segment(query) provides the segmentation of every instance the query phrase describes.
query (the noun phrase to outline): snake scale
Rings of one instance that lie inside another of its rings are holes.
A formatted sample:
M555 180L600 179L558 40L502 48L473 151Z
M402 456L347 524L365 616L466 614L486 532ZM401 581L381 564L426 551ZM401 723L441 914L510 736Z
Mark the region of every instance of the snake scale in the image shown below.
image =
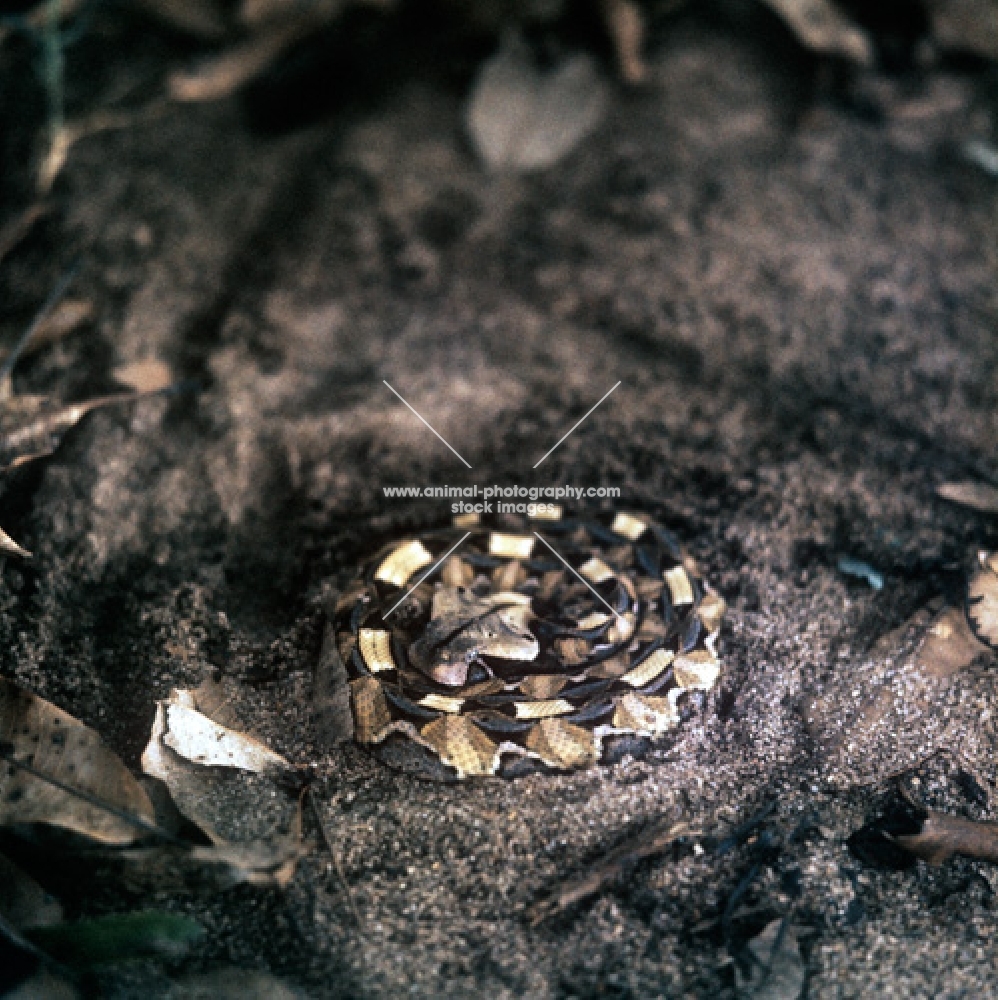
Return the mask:
M643 514L621 512L573 517L552 506L538 519L511 515L455 517L453 526L391 543L366 564L359 579L336 602L333 620L337 647L348 676L355 740L380 748L401 741L426 753L453 778L498 774L513 775L533 768L571 770L599 763L617 738L657 739L677 727L695 691L710 691L721 672L714 645L726 607L722 598L711 590L673 535Z

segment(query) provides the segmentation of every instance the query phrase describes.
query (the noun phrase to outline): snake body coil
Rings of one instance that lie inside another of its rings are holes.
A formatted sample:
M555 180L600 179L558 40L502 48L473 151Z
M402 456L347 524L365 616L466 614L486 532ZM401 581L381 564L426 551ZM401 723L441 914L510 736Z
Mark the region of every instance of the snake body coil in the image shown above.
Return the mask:
M672 534L642 515L622 513L582 518L559 516L552 519L456 517L454 527L393 543L370 562L359 581L337 602L334 618L338 650L348 673L356 740L384 747L398 737L424 749L458 777L514 772L527 759L555 769L574 769L598 763L613 737L658 738L676 727L690 692L711 690L721 669L713 646L726 605L706 586ZM441 560L467 531L471 535Z

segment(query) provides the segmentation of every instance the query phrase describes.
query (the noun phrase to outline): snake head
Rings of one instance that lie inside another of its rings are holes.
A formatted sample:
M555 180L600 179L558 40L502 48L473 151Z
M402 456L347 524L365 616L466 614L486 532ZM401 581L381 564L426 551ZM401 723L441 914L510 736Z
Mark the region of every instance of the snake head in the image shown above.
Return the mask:
M409 654L413 664L438 683L450 686L465 685L471 663L483 656L526 661L533 660L539 653L539 643L527 626L531 613L529 599L517 593L501 593L478 597L465 587L440 587L434 594L430 620L422 637L410 645Z

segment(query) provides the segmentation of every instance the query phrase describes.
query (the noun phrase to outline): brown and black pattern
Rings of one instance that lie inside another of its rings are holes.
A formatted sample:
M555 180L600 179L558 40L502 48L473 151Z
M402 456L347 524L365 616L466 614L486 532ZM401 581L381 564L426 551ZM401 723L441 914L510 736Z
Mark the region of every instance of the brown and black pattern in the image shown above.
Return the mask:
M701 578L673 535L644 515L623 513L563 516L550 517L457 517L453 527L397 541L374 557L359 580L337 603L334 622L339 653L348 671L356 740L381 746L400 737L426 749L458 777L516 772L528 760L559 770L591 766L605 756L609 742L618 737L659 738L677 726L690 692L711 690L721 669L713 646L726 606ZM438 561L468 531L470 536L437 566Z

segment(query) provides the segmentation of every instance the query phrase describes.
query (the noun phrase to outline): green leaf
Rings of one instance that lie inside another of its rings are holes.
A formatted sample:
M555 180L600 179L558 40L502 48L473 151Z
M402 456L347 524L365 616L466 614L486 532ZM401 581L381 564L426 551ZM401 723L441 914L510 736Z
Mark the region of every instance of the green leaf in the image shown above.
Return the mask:
M177 957L204 938L205 929L194 920L166 912L147 911L88 919L25 930L25 936L54 959L72 967L83 967L124 962L146 957Z

